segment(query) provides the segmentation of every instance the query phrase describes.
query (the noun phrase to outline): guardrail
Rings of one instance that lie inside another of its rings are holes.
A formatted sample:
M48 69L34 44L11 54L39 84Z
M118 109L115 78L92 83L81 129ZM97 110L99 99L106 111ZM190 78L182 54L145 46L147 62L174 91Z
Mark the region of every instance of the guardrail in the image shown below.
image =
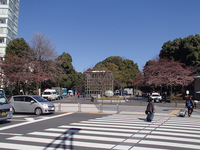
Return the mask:
M112 108L110 108L110 106L108 106L105 108L104 109L104 105L103 103L95 104L91 104L75 103L54 103L55 107L55 111L59 112L60 111L64 111L69 112L67 111L74 112L93 112L104 113L105 111L107 112L118 113L120 112L119 105L120 104L112 105ZM125 107L127 106L122 106ZM107 108L109 107L109 109Z

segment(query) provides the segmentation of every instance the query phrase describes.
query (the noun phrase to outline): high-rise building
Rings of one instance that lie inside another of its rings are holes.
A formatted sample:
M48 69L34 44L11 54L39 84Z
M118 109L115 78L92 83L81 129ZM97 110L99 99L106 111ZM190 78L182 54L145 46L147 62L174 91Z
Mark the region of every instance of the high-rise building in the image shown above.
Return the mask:
M0 0L0 59L1 61L4 57L5 53L5 49L8 43L12 40L17 37L18 24L19 8L19 1L21 0Z

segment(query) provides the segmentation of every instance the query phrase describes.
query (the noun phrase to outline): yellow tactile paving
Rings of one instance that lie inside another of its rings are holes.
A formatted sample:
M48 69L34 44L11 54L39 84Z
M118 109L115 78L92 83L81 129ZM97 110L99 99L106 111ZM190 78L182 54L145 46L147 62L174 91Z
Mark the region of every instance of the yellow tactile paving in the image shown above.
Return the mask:
M180 113L180 109L176 110L174 110L170 113L166 116L176 116L179 111Z

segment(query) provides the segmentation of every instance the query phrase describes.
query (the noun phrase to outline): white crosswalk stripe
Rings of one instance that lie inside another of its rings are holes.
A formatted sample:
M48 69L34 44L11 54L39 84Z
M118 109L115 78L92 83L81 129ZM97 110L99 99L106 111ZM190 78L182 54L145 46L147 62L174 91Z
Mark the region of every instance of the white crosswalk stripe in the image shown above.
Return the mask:
M5 143L1 142L0 145L0 149L19 149L24 150L28 149L31 150L35 149L40 150L51 150L76 149L80 149L84 148L89 150L95 149L130 150L152 150L183 149L200 149L200 135L200 129L199 127L200 123L200 119L190 118L169 117L155 116L153 122L146 122L145 116L139 115L119 115L110 115L99 118L91 119L77 123L72 123L68 125L63 125L56 127L48 128L43 131L39 131L31 132L26 135L14 135L7 138ZM25 144L18 144L18 142L22 142Z

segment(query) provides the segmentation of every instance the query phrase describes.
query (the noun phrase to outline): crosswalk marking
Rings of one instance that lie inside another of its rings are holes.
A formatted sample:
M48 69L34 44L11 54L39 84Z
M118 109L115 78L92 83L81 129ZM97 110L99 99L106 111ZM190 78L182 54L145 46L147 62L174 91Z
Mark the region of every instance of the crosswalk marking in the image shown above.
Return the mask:
M147 134L146 139L158 139L162 140L160 139L165 140L171 140L175 141L188 142L196 143L200 143L200 139L190 138L185 138L170 136L162 136L152 135L148 135Z
M110 125L104 124L95 124L87 123L89 124L83 123L72 123L71 125L87 126L91 126L102 127L111 127ZM112 125L112 129L113 128L122 128L137 129L142 129L145 127L141 126L143 127L137 126L130 125L132 126L128 125L130 126L126 125L125 127L122 123L121 127L120 125Z
M163 146L163 145L169 147L171 146L172 147L184 148L195 149L200 149L200 145L188 144L181 143L167 142L156 141L146 140L142 140L138 143L141 144L143 144L148 145L148 144L152 145Z
M108 135L115 136L129 137L134 134L132 133L125 133L113 132L109 132L97 131L85 130L81 130L77 133L87 134L91 134L102 135L106 135L110 136ZM70 129L68 130L64 129L50 128L48 129L46 129L46 131L50 131L61 132L68 132L66 131L71 132L77 132L77 130Z
M191 130L177 129L173 129L169 128L171 129L165 128L159 128L155 130L158 131L165 131L176 132L180 132L184 133L182 132L187 133L191 133L200 134L200 131L195 130Z
M66 129L73 128L85 129L90 130L97 130L110 131L125 132L137 132L140 130L136 129L138 130L131 129L128 129L114 128L111 127L107 128L93 127L89 126L91 127L81 126L73 126L75 125L71 126L63 125L64 126L59 126L59 128L68 128Z
M78 135L74 134L73 137L75 139L85 139L92 140L105 141L120 142L121 142L125 139L124 138L120 138L112 137L113 138L102 136L94 136L82 135ZM44 132L33 132L28 134L32 135L45 136L56 137L65 136L63 135L58 133Z
M156 131L152 131L152 134L157 134L164 135L168 135L179 136L188 137L199 138L199 135L195 134L186 134L182 133L168 132Z
M155 116L153 122L145 122L145 116L137 115L115 115L111 115L105 116L100 118L90 119L86 121L81 121L77 123L72 123L68 125L64 124L56 127L47 128L42 131L37 131L31 132L26 135L20 135L14 134L7 138L5 143L0 143L0 149L19 149L23 150L27 149L31 150L35 149L40 150L53 150L70 149L78 149L82 147L86 149L94 149L96 148L104 150L104 149L121 150L158 150L177 149L181 149L187 147L191 149L200 149L200 139L199 135L200 131L198 124L200 124L200 120L192 118L165 117L159 116ZM24 144L14 144L14 140L18 143L26 143ZM31 145L27 145L28 142ZM187 127L187 130L184 129Z
M143 127L150 125L148 124L150 123L146 124L142 124L140 123L136 124L135 122L130 123L124 122L125 123L121 122L123 123L118 122L114 122L108 121L104 122L100 121L96 122L97 121L81 121L81 123L94 124L101 124L114 125L118 125L129 126L138 127L136 126Z
M161 125L160 128L164 128L177 129L182 129L182 130L186 129L186 127L185 126L181 127L183 126L174 126L170 125L170 126L165 125ZM193 126L193 124L191 128L191 124L190 126L187 126L187 131L188 130L194 130L194 129L198 131L200 130L199 126Z
M31 142L44 143L48 144L49 143L53 144L70 145L72 144L72 141L70 140L63 140L55 139L57 140L53 139L42 138L36 137L38 138L23 136L15 136L7 139L9 140L13 140L22 141ZM73 146L78 146L82 145L80 146L84 147L99 148L100 147L104 149L110 149L114 146L116 145L112 144L105 144L97 143L85 142L77 141L73 141ZM66 139L67 138L71 139L70 138L70 135L67 135Z
M135 146L129 150L162 150L159 148L154 148L142 147ZM161 149L164 150L171 150L169 149Z
M55 150L55 149L54 147L50 147L46 148L42 146L35 146L24 144L18 144L8 143L10 144L6 143L0 142L0 148L5 149L20 150ZM63 150L63 148L56 148L56 150ZM67 150L72 150L70 149L64 149Z

